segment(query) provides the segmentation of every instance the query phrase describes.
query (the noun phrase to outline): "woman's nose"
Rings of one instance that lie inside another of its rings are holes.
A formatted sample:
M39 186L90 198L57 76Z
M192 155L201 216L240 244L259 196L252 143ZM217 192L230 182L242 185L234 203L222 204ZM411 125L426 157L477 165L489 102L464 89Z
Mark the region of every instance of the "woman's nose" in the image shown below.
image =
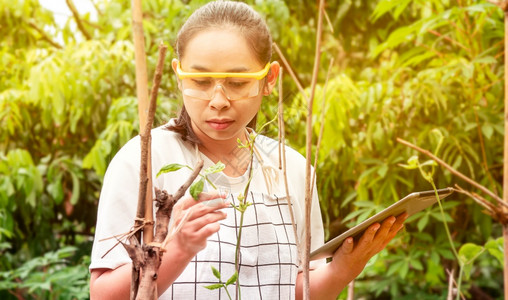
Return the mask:
M217 110L221 110L230 107L230 102L227 98L224 88L222 85L217 85L210 101L209 106L210 106Z

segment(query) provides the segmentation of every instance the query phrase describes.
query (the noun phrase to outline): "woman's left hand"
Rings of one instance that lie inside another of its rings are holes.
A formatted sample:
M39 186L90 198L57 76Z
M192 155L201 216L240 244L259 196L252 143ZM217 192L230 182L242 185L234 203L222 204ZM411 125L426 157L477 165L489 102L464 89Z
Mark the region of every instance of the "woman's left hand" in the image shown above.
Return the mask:
M359 275L369 260L376 254L383 250L386 246L396 235L399 230L403 228L403 223L408 217L407 212L397 217L392 216L385 219L382 224L376 223L372 225L368 228L356 243L352 237L348 237L334 254L333 259L331 263L333 268L336 272L340 272L344 276L346 272L351 281Z

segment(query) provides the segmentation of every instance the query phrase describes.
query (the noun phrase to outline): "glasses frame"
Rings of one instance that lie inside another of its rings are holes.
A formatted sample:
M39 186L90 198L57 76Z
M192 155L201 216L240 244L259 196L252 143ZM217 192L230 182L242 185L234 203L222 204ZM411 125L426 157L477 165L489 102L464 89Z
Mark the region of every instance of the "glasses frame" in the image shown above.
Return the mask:
M204 77L217 78L251 78L259 80L263 79L268 73L270 69L271 64L272 63L268 62L263 69L257 72L197 72L186 72L181 69L181 65L180 61L176 61L178 62L176 70L177 75L179 79L192 78L200 78Z

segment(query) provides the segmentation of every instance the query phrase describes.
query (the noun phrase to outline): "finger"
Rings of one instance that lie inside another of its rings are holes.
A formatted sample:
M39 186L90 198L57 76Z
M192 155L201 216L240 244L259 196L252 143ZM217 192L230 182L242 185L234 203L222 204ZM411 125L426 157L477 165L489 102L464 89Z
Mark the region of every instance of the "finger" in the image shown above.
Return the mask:
M396 222L395 222L393 227L397 227L396 228L400 227L402 228L403 223L406 221L409 216L407 212L404 212L404 213L400 215L396 218Z
M352 237L348 237L343 243L340 248L340 251L344 254L349 254L353 251L354 245L354 240Z
M359 241L359 244L364 244L372 242L377 232L381 226L379 223L375 223L368 227L368 228L363 234Z
M213 199L219 198L222 196L218 194L220 193L215 192L209 193L204 192L200 193L197 200L191 197L186 197L178 201L175 206L176 209L184 210L201 202Z
M209 224L212 223L216 223L220 221L225 219L227 216L225 212L221 211L215 211L206 214L200 217L191 219L189 218L187 227L192 231L197 231Z
M386 218L383 222L380 228L380 230L378 230L375 236L375 238L382 238L384 239L391 231L395 222L396 222L396 218L393 216Z
M203 236L208 237L217 232L220 230L220 223L216 222L212 223L207 224L199 229L197 232L198 235L202 235Z

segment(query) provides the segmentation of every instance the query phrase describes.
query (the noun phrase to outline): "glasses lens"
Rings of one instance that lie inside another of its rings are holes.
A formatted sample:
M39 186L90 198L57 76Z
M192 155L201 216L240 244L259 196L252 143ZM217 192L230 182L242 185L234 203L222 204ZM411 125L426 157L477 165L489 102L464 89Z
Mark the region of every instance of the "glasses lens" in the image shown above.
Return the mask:
M217 80L213 78L205 78L197 77L195 78L188 78L182 79L183 91L184 95L204 100L211 100L214 96L217 87L220 86L228 100L239 100L257 96L259 93L259 80L248 78L228 78Z

